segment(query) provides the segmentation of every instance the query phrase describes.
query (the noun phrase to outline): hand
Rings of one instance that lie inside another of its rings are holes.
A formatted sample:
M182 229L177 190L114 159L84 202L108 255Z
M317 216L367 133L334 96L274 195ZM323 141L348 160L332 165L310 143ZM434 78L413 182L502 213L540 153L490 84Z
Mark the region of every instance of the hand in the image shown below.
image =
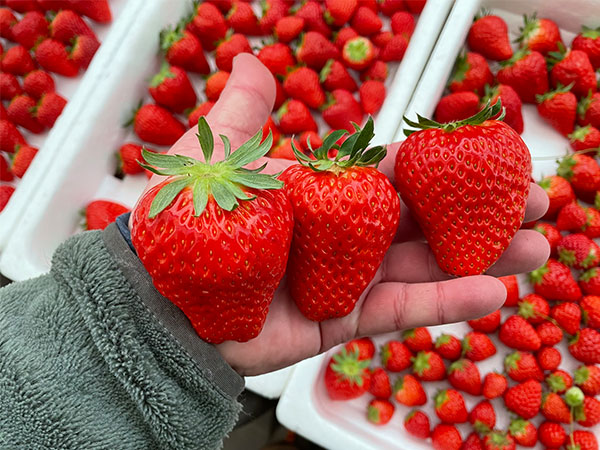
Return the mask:
M285 277L277 290L262 332L257 338L245 343L227 341L217 346L226 361L242 375L256 375L284 367L327 350L333 346L359 336L375 335L413 327L455 322L483 316L499 308L507 297L504 285L494 277L530 271L542 265L549 256L549 245L540 233L530 230L520 230L498 262L484 275L459 278L453 278L440 270L433 255L404 204L396 242L392 244L374 278L360 298L353 312L345 317L319 323L310 321L301 314L289 294ZM240 54L235 58L231 77L219 100L206 118L215 136L222 134L228 136L234 150L262 127L273 107L275 95L275 88L270 72L254 57L248 54ZM549 204L546 195L540 187L532 183L525 220L530 221L542 216ZM202 158L194 126L168 152ZM381 163L381 170L392 179L394 156L399 144L388 146L389 156ZM292 161L264 159L269 162L265 172L275 173L290 165ZM215 161L223 157L223 149L219 140L215 138ZM147 189L161 181L161 177L155 175L149 182Z

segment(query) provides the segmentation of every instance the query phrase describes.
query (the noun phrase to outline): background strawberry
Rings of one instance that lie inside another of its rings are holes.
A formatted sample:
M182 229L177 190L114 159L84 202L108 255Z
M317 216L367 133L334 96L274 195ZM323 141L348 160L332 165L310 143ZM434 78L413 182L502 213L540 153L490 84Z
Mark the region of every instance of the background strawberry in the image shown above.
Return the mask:
M140 107L134 114L132 121L135 132L143 141L158 145L172 145L185 133L186 129L184 125L178 120L167 110L157 105L151 104L147 104Z
M428 438L431 434L430 423L429 419L427 415L421 411L413 410L405 417L404 422L404 427L408 433L415 437L422 439Z
M573 131L575 123L577 111L577 98L570 90L573 84L564 87L559 84L557 88L542 95L537 95L536 97L538 104L537 108L540 115L543 118L554 128L562 134L566 136Z
M325 375L325 384L329 397L333 400L347 400L359 397L367 391L370 385L370 373L368 370L369 360L362 360L358 359L358 352L348 352L344 347L341 351L333 355L328 363Z
M194 107L197 98L192 85L185 71L181 68L164 63L159 73L154 76L150 82L149 91L152 97L157 104L169 109L176 113L181 113L186 109Z
M521 34L518 40L521 46L530 50L539 52L544 55L548 53L559 49L559 44L563 43L560 35L560 31L556 23L549 19L542 18L538 19L535 14L531 16L524 16L524 25L521 29Z
M160 41L161 49L165 54L165 58L169 64L180 67L188 71L202 74L206 74L210 73L210 68L203 51L202 45L196 36L190 32L184 29L182 23L172 30L168 28L160 32Z
M498 83L510 85L517 93L524 103L536 103L536 95L542 95L549 89L548 77L545 60L542 54L536 51L524 50L520 50L513 55L510 59L502 62L501 67L497 74Z
M508 60L513 54L508 34L508 27L505 21L501 18L494 15L484 15L481 17L477 17L470 29L467 38L468 44L472 51L479 53L488 59L496 61Z
M32 161L35 157L39 149L28 145L19 145L17 149L13 158L11 169L12 172L15 176L20 178L24 176Z
M485 91L485 86L493 84L494 78L484 57L478 53L472 52L468 52L465 54L460 54L456 61L454 72L450 80L449 86L450 92L471 91L479 95L483 95Z
M86 206L85 213L85 220L84 229L91 230L98 229L103 230L119 216L130 211L130 209L118 203L106 200L96 200L91 202Z
M581 126L591 125L597 129L600 128L600 93L596 92L596 93L589 92L587 96L581 99L578 105L577 112L577 123Z
M589 91L596 92L597 86L594 70L586 53L578 50L570 50L564 53L562 52L552 52L550 62L554 64L549 74L552 85L556 87L560 84L566 86L573 83L572 92L578 97L582 97L587 95Z
M571 45L572 49L582 51L586 53L594 69L597 70L600 66L600 28L592 29L584 25L581 31L574 39Z

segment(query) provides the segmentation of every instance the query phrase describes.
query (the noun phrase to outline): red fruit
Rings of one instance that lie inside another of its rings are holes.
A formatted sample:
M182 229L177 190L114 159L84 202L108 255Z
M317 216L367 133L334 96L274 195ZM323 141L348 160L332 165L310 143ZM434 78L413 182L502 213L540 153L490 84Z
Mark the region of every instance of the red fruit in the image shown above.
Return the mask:
M600 126L600 92L595 93L589 92L587 96L583 97L578 104L577 113L577 123L581 126L590 125L599 130Z
M388 423L391 419L393 415L395 407L392 403L387 400L383 399L372 399L368 406L367 413L367 417L368 421L374 424L379 425L384 425Z
M567 437L566 433L564 429L560 424L551 422L545 421L538 426L538 432L539 440L541 444L548 448L558 448L562 446L565 442Z
M483 443L477 432L472 432L465 440L461 448L461 450L483 450Z
M109 5L107 0L79 0L70 3L78 14L86 16L96 22L101 23L109 23L112 21L112 17Z
M165 52L166 61L171 65L180 67L188 71L203 74L210 74L210 68L203 51L202 44L194 34L179 27L173 30L167 29L160 32L160 40L161 50Z
M583 297L580 303L581 309L582 307L584 321L588 327L598 329L600 328L600 296L593 295L589 295Z
M158 145L172 145L185 133L186 129L184 125L178 120L167 110L157 105L151 104L146 104L139 108L136 112L133 119L134 131L143 141Z
M562 370L556 370L546 377L546 384L552 392L557 392L555 393L561 394L565 393L572 385L573 381L570 375L566 372Z
M45 11L59 11L65 9L70 9L71 7L70 0L37 0L36 2L38 7Z
M503 323L500 329L499 336L500 341L509 347L517 350L528 351L536 351L541 347L541 343L540 339L532 325L520 316L512 315Z
M361 81L374 80L385 82L386 78L387 80L388 72L387 64L383 61L377 60L370 66L360 74Z
M269 158L274 158L287 159L291 161L295 161L297 160L293 150L291 138L280 139L279 143L274 145L268 154Z
M552 322L546 321L537 326L536 331L540 338L542 345L547 346L553 346L557 344L562 340L563 334L561 328Z
M35 56L37 61L41 67L50 72L53 72L68 77L76 77L79 71L79 66L70 58L65 46L62 42L51 39L45 39L35 48Z
M36 100L26 95L20 95L13 98L7 108L7 112L9 120L33 133L38 134L44 130L44 125L41 124L35 116L34 112L36 105Z
M36 99L40 98L47 93L55 92L55 84L51 75L42 70L35 70L28 73L23 79L23 89L28 95Z
M348 352L358 351L358 359L372 359L375 353L375 346L372 340L368 337L364 337L349 341L345 346Z
M299 133L305 131L317 131L318 129L317 125L305 104L298 100L290 99L283 104L277 113L281 132L289 134Z
M277 75L286 76L291 68L296 65L296 61L289 46L281 43L273 43L275 44L268 45L262 48L257 55L258 59L270 70L273 75Z
M451 389L447 389L439 392L435 397L435 412L442 422L451 424L458 423L463 423L467 421L468 415L463 396L458 391Z
M320 71L329 59L339 59L340 56L337 47L321 34L314 31L307 31L304 35L296 52L296 57L299 63L304 63L309 67L317 71Z
M580 425L587 427L592 427L600 423L600 401L599 401L592 397L585 397L583 401L583 405L575 409L575 418Z
M546 238L550 246L552 258L557 256L557 249L558 243L563 238L559 230L554 226L548 223L539 223L533 228L537 231L543 234Z
M288 43L297 38L301 32L304 27L304 19L300 17L294 16L287 16L278 20L275 27L275 34L278 40L283 43Z
M558 230L563 231L580 231L585 228L587 221L587 217L586 210L575 201L573 201L560 209L556 222Z
M398 11L405 11L406 7L404 0L382 0L378 2L379 13L380 12L389 17Z
M273 77L274 83L275 81L276 91L276 95L274 105L274 110L277 110L281 108L283 104L287 99L282 83L276 78L278 77Z
M14 153L16 145L23 145L27 143L24 138L13 123L8 120L0 120L0 150L5 151L9 153Z
M181 113L186 109L194 107L197 98L191 83L185 71L181 68L164 63L159 73L154 76L150 82L149 88L149 92L156 103L176 113Z
M582 234L570 234L562 238L557 247L559 258L560 261L568 266L578 269L586 269L597 266L600 262L600 248L596 243L586 236Z
M505 404L507 408L525 419L530 419L536 416L539 410L540 410L542 389L541 384L535 380L529 380L525 382L514 386L508 389L504 395Z
M91 202L86 206L85 215L85 223L84 228L88 230L92 230L96 229L103 230L110 224L115 221L117 217L130 211L130 209L125 206L115 202L104 200L96 200Z
M43 95L36 105L36 116L39 123L46 127L50 128L53 127L55 122L62 112L68 101L55 92L51 92Z
M557 369L561 362L562 358L561 354L556 348L552 347L542 347L538 352L536 356L538 362L541 369L545 371L552 371Z
M9 164L5 158L1 153L0 156L0 181L6 181L8 182L13 180L14 179L13 174L10 170Z
M323 143L323 141L316 132L312 131L306 131L301 134L298 140L298 143L302 151L306 153L311 153L315 149L321 147Z
M585 52L595 70L600 69L600 28L593 29L583 26L581 32L576 36L571 45L572 50L579 50Z
M568 436L566 442L567 442L566 449L569 450L598 450L598 444L597 440L595 436L592 432L580 430L574 430L572 434Z
M232 69L233 58L240 53L248 53L252 54L253 52L247 39L244 35L236 33L222 41L217 47L215 55L216 66L220 70L230 72Z
M412 371L421 381L436 381L444 379L446 370L443 361L439 355L432 351L422 351L412 358L413 364Z
M578 97L583 97L587 95L589 91L596 92L597 86L594 69L592 66L586 53L582 51L574 50L570 50L565 53L552 53L552 57L551 61L554 65L551 70L550 75L550 80L553 86L557 86L561 84L565 86L573 83L572 92Z
M2 71L10 73L14 75L18 75L22 76L35 69L36 66L27 49L20 45L15 45L4 52L0 61L0 66Z
M506 390L508 386L508 384L505 376L501 374L492 372L487 374L484 379L482 389L483 396L488 399L496 398L502 396Z
M532 16L524 16L524 27L521 28L521 34L518 40L521 46L530 50L539 52L544 55L548 53L559 49L559 43L562 44L562 40L560 36L560 32L556 23L548 19L537 19L535 14Z
M10 73L4 72L0 72L0 100L11 100L18 95L22 94L23 91L16 76Z
M394 35L392 32L388 31L383 31L381 32L376 34L370 37L371 42L377 47L381 49L390 42Z
M586 224L582 227L583 231L583 234L592 239L600 237L600 213L597 209L593 208L586 208L584 209L586 216Z
M324 15L325 20L327 23L336 27L341 27L350 20L357 7L358 1L356 0L325 0L325 5L326 9Z
M216 49L217 42L225 38L227 31L227 25L224 16L215 5L207 2L203 2L198 5L194 14L188 26L189 31L193 33L202 43L202 47L209 51Z
M262 138L261 143L265 141L270 131L272 138L272 142L271 150L279 143L281 138L281 134L277 126L273 120L271 116L269 116L262 129ZM363 338L366 339L371 339L367 338ZM374 353L374 346L373 351Z
M594 268L587 271L580 275L579 281L579 285L584 294L589 295L600 295L600 274L596 268Z
M542 95L537 95L536 99L538 103L537 107L539 115L549 123L554 128L560 133L566 136L570 134L574 129L577 111L577 97L570 91L572 84L567 86L558 85L557 89L548 92Z
M86 69L88 67L100 44L96 39L88 36L77 36L73 41L73 43L70 54L71 60L80 68Z
M544 381L544 376L533 354L529 352L525 352L517 351L507 356L504 360L504 365L507 375L514 380L518 382L526 381L530 379L534 379L540 381Z
M424 405L427 400L426 394L420 382L413 376L408 373L397 380L394 386L394 398L399 403L408 406L417 406Z
M460 450L462 445L462 439L460 433L454 425L438 424L433 430L431 436L432 440L431 444L435 450Z
M518 314L532 324L536 325L544 322L550 312L550 308L547 301L542 297L536 294L528 294L519 303L519 309Z
M449 360L454 361L460 358L462 352L462 348L461 341L454 336L446 334L442 334L436 339L435 344L435 350L441 357Z
M219 98L221 93L225 87L231 73L222 71L217 71L212 74L207 78L205 88L205 93L209 101L216 102Z
M347 41L354 38L359 37L359 34L351 27L347 26L338 31L333 42L337 48L341 51Z
M476 365L471 361L467 359L461 359L449 365L448 372L448 380L453 387L459 390L461 390L475 396L480 395L482 387L480 372Z
M408 46L408 40L404 36L400 35L395 35L383 48L380 54L380 59L386 62L397 61L402 60Z
M571 416L569 408L565 402L557 393L552 392L544 394L542 398L541 411L545 418L550 421L562 423L571 423Z
M537 431L535 427L531 422L520 419L513 419L510 424L509 429L510 436L514 439L517 444L527 447L532 447L536 444L538 439L538 435Z
M409 434L413 436L421 439L425 439L429 437L431 433L430 428L430 423L429 418L426 414L421 411L417 410L413 410L405 417L404 422L404 426L406 430Z
M402 35L405 39L410 40L415 28L415 22L414 18L410 13L403 11L399 11L394 14L391 18L391 26L392 30L395 35Z
M494 344L488 336L482 333L473 331L466 334L463 340L463 350L464 356L472 361L481 361L490 357L496 353L496 348Z
M322 112L322 116L325 121L333 130L342 129L352 132L354 129L352 122L361 125L363 118L363 113L359 103L355 99L350 92L341 89L333 90L331 99L325 104Z
M590 125L583 127L576 127L574 132L567 137L569 138L571 147L576 151L591 149L593 149L600 146L600 130Z
M144 170L137 161L143 161L141 154L143 146L132 143L124 143L119 149L117 154L119 161L118 171L124 174L131 175L144 172Z
M265 0L262 6L262 16L259 20L259 26L260 30L263 35L271 34L278 21L286 16L289 8L287 4L280 0ZM328 31L327 26L323 27Z
M350 23L353 29L361 36L369 36L379 32L381 29L383 24L376 12L365 6L360 6L356 11Z
M549 198L549 206L544 218L549 219L553 219L561 208L575 200L575 194L569 182L562 177L555 175L545 177L538 183L546 192Z
M410 351L416 352L428 350L431 350L433 346L432 338L427 328L425 327L420 327L412 329L406 330L402 333L403 342Z
M452 93L441 98L436 108L434 115L436 121L442 123L446 123L463 120L473 116L479 111L479 97L475 93L466 91L462 92Z
M524 127L522 113L522 102L515 90L511 86L500 84L495 87L490 89L487 85L485 89L486 95L481 102L482 106L488 103L493 104L500 100L505 110L504 122L513 128L517 133L522 134Z
M536 103L536 95L544 94L548 89L548 77L545 60L542 54L536 51L520 50L514 54L512 58L501 63L502 67L497 74L498 83L510 85L517 93L523 102L528 103Z
M578 300L581 296L581 291L573 277L569 268L563 264L551 258L550 257L546 264L530 273L530 281L533 285L535 293L549 300L572 301ZM561 228L559 223L559 229Z
M478 319L470 320L467 322L472 329L479 332L486 333L492 333L496 331L500 325L501 321L501 315L500 310L496 310L496 311Z
M334 59L330 59L321 70L319 79L325 89L329 91L332 91L336 89L344 89L348 91L353 92L358 89L356 82L348 72L342 63Z
M18 23L14 24L11 30L15 41L24 47L30 49L36 45L40 41L48 36L48 22L42 13L38 11L28 11L21 19Z
M5 184L1 184L0 187L0 212L2 212L8 203L11 197L15 190L16 189L12 186Z
M345 65L350 68L361 71L369 67L375 58L376 54L375 48L370 40L365 37L359 36L347 40L343 47L342 53L342 57Z
M493 84L494 78L484 57L477 53L471 52L458 56L455 66L455 70L450 82L449 87L451 92L472 91L482 96L485 91L485 86Z
M382 363L386 370L393 372L399 372L411 366L411 359L413 355L406 345L399 341L388 341L381 349L381 353Z
M504 306L517 306L519 299L519 293L518 282L516 276L511 275L509 276L501 277L497 278L504 284L507 291L507 297L505 301Z
M370 393L377 398L386 399L390 398L392 391L390 380L388 375L386 371L381 367L377 367L371 371L371 381L369 389L369 393Z
M469 420L470 424L475 428L473 429L479 430L483 433L493 430L495 426L496 422L496 415L493 407L489 401L485 400L479 403L473 408L469 414Z
M262 33L259 27L257 18L250 4L242 1L234 2L226 17L226 20L229 27L233 29L235 33L239 33L247 35L259 35Z
M362 360L358 358L358 352L348 352L344 347L341 351L333 355L329 361L325 374L325 384L329 397L333 400L347 400L359 397L369 390L370 382L370 373L368 369L369 360Z
M23 146L18 146L13 159L12 164L11 170L14 175L19 178L23 177L37 153L39 149L26 145L21 145Z
M569 351L574 358L586 364L596 364L600 363L600 333L594 329L588 328L583 328L577 332L569 342Z
M320 85L319 76L315 71L307 67L300 67L290 72L285 79L283 86L286 93L289 97L299 100L311 108L318 108L324 104L325 100L325 94Z
M69 45L73 39L79 36L86 36L98 42L96 35L83 19L77 14L71 10L67 9L58 12L50 24L50 36L54 39L62 42L66 45Z
M472 51L479 53L489 60L500 61L510 59L513 53L508 34L508 28L506 22L500 17L493 15L486 15L477 19L471 26L467 39L468 45Z
M573 335L576 333L579 328L581 319L581 311L578 305L570 302L566 302L554 306L551 310L551 316L566 333Z
M11 41L15 40L14 36L12 32L12 28L18 21L12 11L8 8L4 7L0 7L0 36Z
M587 365L585 366L581 366L574 372L574 383L581 388L585 395L592 396L600 395L600 367L593 365Z
M360 99L360 103L364 113L372 115L378 112L381 108L385 99L386 91L384 83L380 81L368 80L361 85L359 91Z
M323 13L321 9L320 2L314 1L306 1L296 12L296 16L305 20L305 30L311 32L316 32L327 38L331 37L331 30L323 18Z
M196 126L198 122L198 119L202 116L206 116L211 110L215 103L211 101L207 101L196 106L189 114L188 117L188 127L190 128ZM273 140L275 143L275 134ZM265 136L264 132L262 136Z

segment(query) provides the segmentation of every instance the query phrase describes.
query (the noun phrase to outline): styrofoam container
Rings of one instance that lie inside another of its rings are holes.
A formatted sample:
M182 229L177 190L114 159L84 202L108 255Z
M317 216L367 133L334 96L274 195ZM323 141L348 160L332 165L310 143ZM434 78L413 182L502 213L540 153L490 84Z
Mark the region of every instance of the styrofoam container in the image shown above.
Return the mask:
M389 424L379 427L370 424L366 418L366 409L371 397L367 394L356 400L340 402L330 400L324 386L323 377L327 362L336 349L298 364L280 399L277 409L278 420L286 427L329 449L360 450L382 449L423 450L431 448L431 441L415 439L404 430L403 419L411 409L395 403L396 411ZM415 121L417 113L430 118L443 93L457 56L465 44L465 40L474 16L482 6L505 19L509 27L511 41L516 37L524 15L538 11L538 17L546 17L558 22L564 42L568 45L583 25L597 27L600 23L600 0L581 0L566 2L559 0L508 1L502 0L462 0L455 2L406 110L404 115ZM525 130L522 136L532 154L535 179L555 173L556 167L555 158L568 153L569 142L540 118L534 105L523 105ZM510 351L502 344L500 352L487 360L477 364L482 375L494 370L503 371L503 359ZM433 409L432 399L438 389L450 387L447 382L423 383L429 399L428 404L423 408L434 425L439 422ZM461 338L471 329L465 322L429 328L434 339L442 333L449 333ZM497 428L506 430L509 423L509 417L500 398L492 401L498 417ZM560 368L570 371L581 364L570 357L564 341L558 346L564 358ZM377 348L388 340L400 338L397 332L374 338ZM532 291L524 275L519 275L520 294L524 295ZM465 394L466 405L469 410L482 399ZM460 425L459 429L464 440L470 432L470 426ZM393 140L400 141L405 139L400 125ZM600 437L600 425L589 430ZM537 427L541 421L539 416L534 421ZM376 360L372 365L381 365L380 360ZM494 337L495 344L499 344L498 338ZM544 448L538 443L537 448Z

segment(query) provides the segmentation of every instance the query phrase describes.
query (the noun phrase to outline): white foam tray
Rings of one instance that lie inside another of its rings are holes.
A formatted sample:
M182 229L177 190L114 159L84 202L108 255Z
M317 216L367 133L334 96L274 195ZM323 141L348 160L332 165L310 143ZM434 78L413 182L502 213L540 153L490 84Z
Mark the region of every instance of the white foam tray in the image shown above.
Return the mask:
M126 138L135 138L129 130L123 129L122 125L140 99L146 96L147 80L159 69L158 48L158 32L166 26L175 24L191 9L189 0L155 0L151 2L140 0L129 0L124 16L107 39L87 75L71 105L61 118L61 127L51 136L54 153L47 151L31 168L31 177L39 180L38 184L31 183L29 189L21 188L15 194L15 201L25 206L18 227L0 224L0 233L10 231L11 239L6 245L0 260L0 271L6 276L17 281L37 276L49 270L52 253L58 245L77 231L79 212L92 198L112 198L130 207L134 205L146 182L145 177L125 177L122 181L113 177L114 152ZM394 67L395 73L387 79L388 96L375 121L376 141L381 144L391 142L417 82L452 5L452 0L430 0L420 17L413 37L401 64ZM293 369L287 368L263 376L247 378L247 387L271 399L280 395ZM52 156L59 154L62 158L51 161Z
M335 402L328 398L323 381L325 366L335 349L297 364L276 409L278 420L288 428L329 449L360 450L382 449L417 450L431 449L430 441L412 438L403 428L404 417L412 409L397 404L394 416L387 426L377 427L366 421L366 408L370 398L369 393L353 401ZM430 118L443 93L457 56L463 47L474 16L482 5L505 19L509 27L511 41L516 38L523 14L538 12L538 17L548 17L559 24L564 42L569 44L583 24L596 27L600 24L600 0L577 0L566 2L559 0L506 1L502 0L459 0L454 4L405 112L406 117L415 120L417 113ZM534 176L538 180L541 176L554 173L556 165L554 158L566 153L569 145L567 140L543 121L533 105L524 105L523 112L525 127L522 137L532 152ZM453 334L460 338L470 330L466 322L429 328L434 338L443 333ZM482 374L503 368L503 359L509 351L502 345L502 351L486 361L477 363ZM508 418L501 399L495 399L493 403L498 417L497 426L506 430ZM441 386L449 387L448 382L424 383L429 400ZM520 296L532 291L524 276L519 275ZM430 400L424 409L434 426L438 421ZM568 370L580 365L568 355L559 367ZM399 339L398 332L375 338L377 347L392 338ZM465 395L468 410L483 398ZM394 136L394 141L405 140L402 123ZM469 426L461 425L459 429L464 440L470 432ZM563 356L568 354L564 340L559 347ZM590 430L600 436L600 425ZM539 417L533 422L539 426ZM374 364L380 365L378 358Z

